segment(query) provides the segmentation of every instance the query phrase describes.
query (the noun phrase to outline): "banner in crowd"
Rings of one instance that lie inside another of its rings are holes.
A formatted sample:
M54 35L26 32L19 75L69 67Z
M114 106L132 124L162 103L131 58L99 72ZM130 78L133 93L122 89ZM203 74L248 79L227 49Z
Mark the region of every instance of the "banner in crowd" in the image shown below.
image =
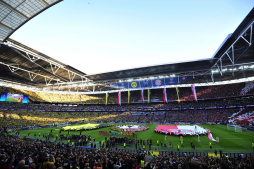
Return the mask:
M131 95L130 91L128 91L128 105L130 102L130 95Z
M12 102L27 103L28 103L28 96L18 94L8 93L1 93L0 101Z
M176 77L164 78L152 79L136 81L126 82L122 82L106 84L106 86L114 87L117 88L134 89L139 89L152 88L161 87L163 86L176 84L193 78L193 76L184 76L182 77Z
M143 90L140 90L142 102L144 102L144 99Z
M197 102L197 98L196 94L195 85L193 85L195 84L191 85L191 87L193 95L195 101Z
M109 95L107 91L106 93L106 101L105 105L107 105L108 101L108 97Z
M178 102L180 103L179 95L179 91L177 86L176 89L176 90L178 98Z
M163 93L164 103L169 101L166 100L168 99L167 98L166 88L163 88Z
M118 105L121 105L121 91L118 91Z
M150 89L148 89L148 103L150 103L150 93L151 95Z

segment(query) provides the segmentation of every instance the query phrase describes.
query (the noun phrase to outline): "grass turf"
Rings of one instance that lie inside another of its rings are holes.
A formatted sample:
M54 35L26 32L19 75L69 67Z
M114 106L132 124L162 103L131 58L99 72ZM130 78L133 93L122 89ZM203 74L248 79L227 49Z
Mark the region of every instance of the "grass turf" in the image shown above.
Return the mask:
M191 148L190 143L191 141L195 144L196 152L215 152L215 148L218 152L220 149L224 152L249 153L253 153L254 151L252 147L252 143L254 140L254 133L251 131L236 132L227 129L227 126L221 125L199 125L209 129L212 133L214 138L219 137L219 143L215 142L212 142L212 149L210 149L209 144L209 140L207 136L201 136L201 142L198 142L198 137L196 136L193 137L187 136L183 138L184 146L180 148L180 151L186 151L191 152L195 151ZM157 124L146 124L149 128L148 130L144 131L137 132L137 139L152 139L152 144L151 149L153 150L156 148L160 150L169 151L177 151L176 147L179 143L180 146L180 136L172 136L168 135L168 141L165 140L165 134L160 134L153 131ZM60 127L52 127L50 128L45 128L29 130L24 130L20 132L20 137L26 136L27 138L34 138L34 133L38 137L39 132L42 136L38 139L43 139L42 135L45 133L49 133L52 128L53 132L53 135L59 134ZM110 126L105 128L99 128L101 129L82 131L82 135L91 135L92 141L94 137L98 148L99 145L98 142L105 139L105 137L110 137L110 135L98 135L98 131L109 131L111 130ZM172 142L173 148L157 146L156 144L157 140L162 141L168 145L170 140ZM79 135L81 131L70 131L70 134L74 134ZM135 149L135 144L130 147L126 147L130 149ZM62 131L61 135L62 134L68 134L68 131ZM123 146L118 145L117 148L123 148ZM28 137L26 133L30 132L30 136ZM142 145L140 145L137 147L142 149ZM50 138L50 141L53 141L53 138ZM61 142L67 143L66 140ZM15 135L14 132L10 134ZM145 147L148 149L148 146Z

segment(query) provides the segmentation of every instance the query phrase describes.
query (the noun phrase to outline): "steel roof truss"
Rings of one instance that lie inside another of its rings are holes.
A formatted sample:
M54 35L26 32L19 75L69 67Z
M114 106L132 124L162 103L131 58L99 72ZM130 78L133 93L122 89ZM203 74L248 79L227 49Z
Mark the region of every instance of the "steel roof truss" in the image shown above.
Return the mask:
M38 60L40 59L37 57L33 57L35 56L30 57L29 53L27 51L26 54L28 56L27 60L28 59L32 62L34 62Z
M242 39L246 41L249 45L250 47L251 43L242 36L241 37Z
M232 60L228 53L227 51L226 54L231 62L233 66L234 64L234 60L233 62L234 58L234 54L233 47L232 45L232 57L233 55Z
M253 25L251 25L250 32L250 42L252 45L252 37Z
M46 86L47 85L49 85L52 80L52 78L48 79L50 78L45 77Z
M29 54L30 57L24 57L26 58L31 61L33 61L30 59L32 55L35 58L37 58L37 60L40 59L46 62L47 62L53 66L53 65L58 67L69 72L78 76L86 78L88 80L89 80L88 78L84 76L72 71L65 68L64 69L64 65L60 64L50 60L51 59L47 59L42 56L40 56L37 54L20 46L19 46L8 41L8 45L11 47L23 52ZM45 68L38 64L34 62L32 63L34 63L46 70ZM57 72L55 71L54 71L55 73Z
M214 83L213 71L211 74L211 78L213 82Z
M31 82L32 81L37 77L37 75L30 72L28 72Z
M48 76L37 73L27 70L23 68L20 68L18 64L17 66L13 64L9 64L2 62L0 62L0 64L7 66L10 70L12 72L14 72L18 70L24 71L35 75L43 77L49 79L56 81L58 81L63 82L58 79L54 79ZM48 84L50 83L45 83Z
M75 78L76 73L74 73L68 70L69 78L70 82L73 82L74 76Z
M222 76L223 76L222 67L222 57L220 60L219 58L220 66L218 64L217 62L217 67L221 75Z
M214 66L216 66L216 64L218 68L218 62L220 61L221 63L221 60L225 55L226 54L231 52L230 50L232 49L232 59L231 61L234 65L234 46L239 39L241 38L246 41L249 45L249 47L252 43L252 32L254 21L252 21L247 27L238 37L232 44L221 56L215 64ZM243 36L250 28L250 42L243 37Z
M11 70L9 71L14 72L20 69L18 64L9 64L9 65L6 66ZM16 67L15 65L16 65L18 66Z
M56 70L55 71L52 65L52 63L50 63L51 69L53 74L55 75L57 71L58 71L60 67L59 68L56 64L55 66Z

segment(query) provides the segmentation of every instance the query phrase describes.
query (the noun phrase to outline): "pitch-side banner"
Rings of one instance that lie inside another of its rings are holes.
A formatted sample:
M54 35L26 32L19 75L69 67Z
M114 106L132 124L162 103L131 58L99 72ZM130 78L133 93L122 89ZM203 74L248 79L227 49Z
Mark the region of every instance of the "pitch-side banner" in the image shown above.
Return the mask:
M126 82L110 83L105 85L108 86L117 88L134 89L141 89L150 88L154 88L162 86L171 85L179 83L183 81L185 81L193 78L193 76L185 76L181 77L176 77L164 78L152 79L136 81Z

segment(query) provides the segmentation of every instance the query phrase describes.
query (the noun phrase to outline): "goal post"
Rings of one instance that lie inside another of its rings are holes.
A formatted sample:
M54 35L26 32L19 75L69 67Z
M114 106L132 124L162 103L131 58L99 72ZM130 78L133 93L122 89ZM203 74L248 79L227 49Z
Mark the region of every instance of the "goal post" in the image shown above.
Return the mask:
M227 124L227 129L230 130L235 130L235 125L229 124Z
M230 130L237 132L242 132L242 127L239 125L237 125L227 124L227 129Z
M239 125L235 125L235 132L242 132L242 127Z

